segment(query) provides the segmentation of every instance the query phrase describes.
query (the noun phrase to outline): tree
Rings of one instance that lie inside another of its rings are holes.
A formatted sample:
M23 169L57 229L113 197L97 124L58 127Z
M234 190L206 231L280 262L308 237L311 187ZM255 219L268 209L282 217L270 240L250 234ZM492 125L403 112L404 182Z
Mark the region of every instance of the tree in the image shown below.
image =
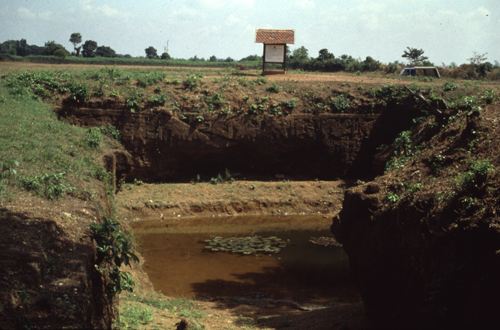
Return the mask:
M59 49L63 49L68 55L70 53L60 44L55 43L55 41L49 41L45 43L44 50L44 55L54 55L54 52Z
M244 58L240 59L240 62L245 61L258 61L262 60L261 56L260 56L256 54L254 55L250 55Z
M380 67L380 62L377 61L372 58L373 57L367 56L365 60L362 65L363 69L363 71L375 71L379 69Z
M100 46L96 48L96 54L97 56L106 57L116 57L116 52L111 48L107 46Z
M78 44L82 42L82 37L80 33L72 33L69 40L74 45L74 49L76 52L76 56L78 57L80 52L81 46L79 47L77 47L77 43Z
M97 48L97 42L96 42L92 40L87 40L83 45L82 55L85 57L94 57L95 55L95 51Z
M403 55L401 56L409 59L409 65L420 65L429 58L425 56L423 56L424 51L421 49L419 49L407 47L408 50L405 50Z
M209 59L210 62L217 62L217 57L214 55L212 55Z
M303 46L302 46L294 50L293 51L291 57L293 59L299 61L304 61L309 59L308 50Z
M482 54L478 54L480 53L474 51L474 56L468 59L470 62L472 64L476 66L480 65L482 63L487 60L487 56L486 58L487 53Z
M152 46L149 47L145 49L146 57L149 59L153 59L157 57L157 50Z
M325 48L326 49L322 49L319 51L319 55L317 59L321 61L335 58L333 54L328 52L329 51Z
M26 39L22 39L19 41L17 41L16 52L18 56L24 56L28 55L28 51L29 51L27 44Z
M163 52L161 56L161 59L166 60L167 60L171 59L171 56L167 53L169 52Z

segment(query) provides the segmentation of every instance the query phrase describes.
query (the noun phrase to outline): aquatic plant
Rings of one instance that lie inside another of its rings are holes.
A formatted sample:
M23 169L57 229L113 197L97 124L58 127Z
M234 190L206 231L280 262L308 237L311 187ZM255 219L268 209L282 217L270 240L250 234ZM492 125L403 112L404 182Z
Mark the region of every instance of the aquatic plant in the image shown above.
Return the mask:
M213 252L226 252L241 253L247 255L260 252L263 253L279 253L282 248L286 247L287 241L281 239L275 236L264 238L260 236L246 237L235 237L223 238L219 236L212 239L205 240L209 245L205 246L205 248Z

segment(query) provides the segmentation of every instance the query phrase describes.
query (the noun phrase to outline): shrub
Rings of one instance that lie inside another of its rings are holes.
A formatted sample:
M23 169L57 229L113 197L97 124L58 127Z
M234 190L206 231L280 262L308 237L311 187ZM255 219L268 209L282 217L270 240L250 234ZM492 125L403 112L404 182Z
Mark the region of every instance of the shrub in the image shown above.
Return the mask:
M103 135L100 129L96 127L91 127L87 130L86 135L86 143L92 148L98 148L103 140Z
M409 156L412 146L412 142L410 138L411 136L411 131L403 131L398 135L394 141L394 146L396 150L398 155L400 155Z
M74 83L68 86L69 90L71 94L71 99L72 99L78 102L86 102L90 96L89 92L86 86L82 84Z
M458 85L451 83L448 79L443 86L443 91L452 91L460 87L458 86L460 85Z
M289 109L294 109L296 108L298 99L293 99L291 100L286 101L282 101L279 103Z
M151 85L155 84L163 80L166 76L166 74L160 71L155 71L153 72L147 72L142 74L137 77L137 86L142 87L147 87Z
M140 262L138 258L132 251L133 245L121 230L118 229L119 223L103 216L102 224L91 223L90 227L93 233L93 237L97 244L98 257L112 264L111 269L97 269L103 272L108 271L112 280L108 285L108 293L111 295L124 291L128 291L132 292L135 283L129 272L125 272L120 270L121 265L130 266L130 261Z
M266 90L269 92L273 93L277 93L281 91L281 87L279 86L274 82L273 81L272 85L267 87Z
M102 126L101 128L100 126L100 131L104 134L105 134L111 137L117 141L120 141L121 132L114 126L110 124L109 123L107 127Z
M389 73L394 73L398 72L399 67L398 66L398 62L392 62L394 63L389 63L389 65L387 67L386 72Z
M494 166L489 159L485 159L476 162L471 166L470 170L463 174L461 180L460 185L465 188L470 188L479 185L483 184L486 180L487 176L494 170Z
M55 51L54 51L53 55L58 58L62 60L64 60L66 56L66 52L65 50L60 48Z
M211 110L221 106L226 103L221 93L218 93L214 95L206 98L206 102L208 105L208 109Z
M167 100L167 96L165 94L161 94L159 95L154 95L149 98L149 100L148 100L151 105L163 105L165 104Z
M486 62L481 64L476 67L476 72L478 72L481 77L485 77L487 74L487 73L492 71L493 70L493 66L490 62Z
M17 160L11 159L7 159L2 162L0 162L0 179L5 178L6 178L12 175L16 177L17 173L16 167L19 167L19 163Z
M200 75L195 74L195 75L188 76L186 80L183 83L184 87L188 90L192 90L201 84L201 80L202 76Z
M343 96L345 95L339 95L336 99L331 102L331 105L338 111L342 112L349 107L349 103L348 99Z
M69 183L65 183L62 181L68 181L64 179L65 172L54 174L45 174L41 176L37 175L33 177L29 176L22 179L22 184L24 188L36 194L44 197L50 200L54 200L65 194L68 190L70 192L74 190L74 187L70 187Z
M390 192L388 192L384 200L387 202L390 202L395 203L399 201L399 196L396 194L394 194Z

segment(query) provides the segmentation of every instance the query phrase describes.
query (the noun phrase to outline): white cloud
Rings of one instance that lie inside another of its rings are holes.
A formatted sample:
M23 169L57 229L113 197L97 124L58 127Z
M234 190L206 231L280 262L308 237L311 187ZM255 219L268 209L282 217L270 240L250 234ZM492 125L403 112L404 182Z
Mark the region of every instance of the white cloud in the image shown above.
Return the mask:
M295 3L295 5L300 9L304 9L302 10L308 9L312 9L316 7L316 5L314 1L310 0L297 0Z
M28 19L34 19L36 16L36 14L34 13L29 9L25 7L19 7L17 11L19 15L21 18Z
M113 8L106 4L105 5L98 7L97 7L96 11L108 17L127 18L131 16L131 14L126 12L121 11L117 9Z
M198 12L190 8L184 6L177 10L174 10L172 14L174 16L184 16L193 17L199 14L198 13Z
M241 20L232 15L229 15L226 20L225 23L226 25L231 26L236 24L240 22Z
M42 11L44 12L37 13L37 14L41 19L46 20L51 20L53 16L53 12L51 11Z
M255 0L201 0L202 5L213 8L234 7L253 8L255 4Z
M90 4L91 0L80 0L80 8L85 11L90 11L92 10L92 6Z
M95 7L91 5L91 0L80 0L80 4L79 6L81 10L88 12L93 15L100 17L104 16L108 18L120 18L122 19L131 17L132 15L131 13L125 12L118 9L112 7L107 4L101 6Z

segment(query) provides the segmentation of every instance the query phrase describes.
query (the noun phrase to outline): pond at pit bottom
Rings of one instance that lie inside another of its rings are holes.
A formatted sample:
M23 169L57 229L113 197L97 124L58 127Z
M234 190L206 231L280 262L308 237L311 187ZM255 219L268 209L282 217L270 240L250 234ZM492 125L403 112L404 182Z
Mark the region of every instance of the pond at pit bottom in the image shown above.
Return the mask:
M332 236L329 230L331 219L317 216L259 217L251 217L247 217L152 220L139 221L132 224L134 235L141 240L142 254L146 261L144 269L157 290L170 297L207 298L227 296L236 297L286 299L294 301L302 305L327 305L333 302L356 302L360 300L358 291L351 279L347 257L342 248L320 246L309 242L310 237ZM212 252L204 247L208 244L204 241L218 236L225 237L257 236L265 237L276 236L284 240L291 240L278 254L261 253L246 255L227 252Z

